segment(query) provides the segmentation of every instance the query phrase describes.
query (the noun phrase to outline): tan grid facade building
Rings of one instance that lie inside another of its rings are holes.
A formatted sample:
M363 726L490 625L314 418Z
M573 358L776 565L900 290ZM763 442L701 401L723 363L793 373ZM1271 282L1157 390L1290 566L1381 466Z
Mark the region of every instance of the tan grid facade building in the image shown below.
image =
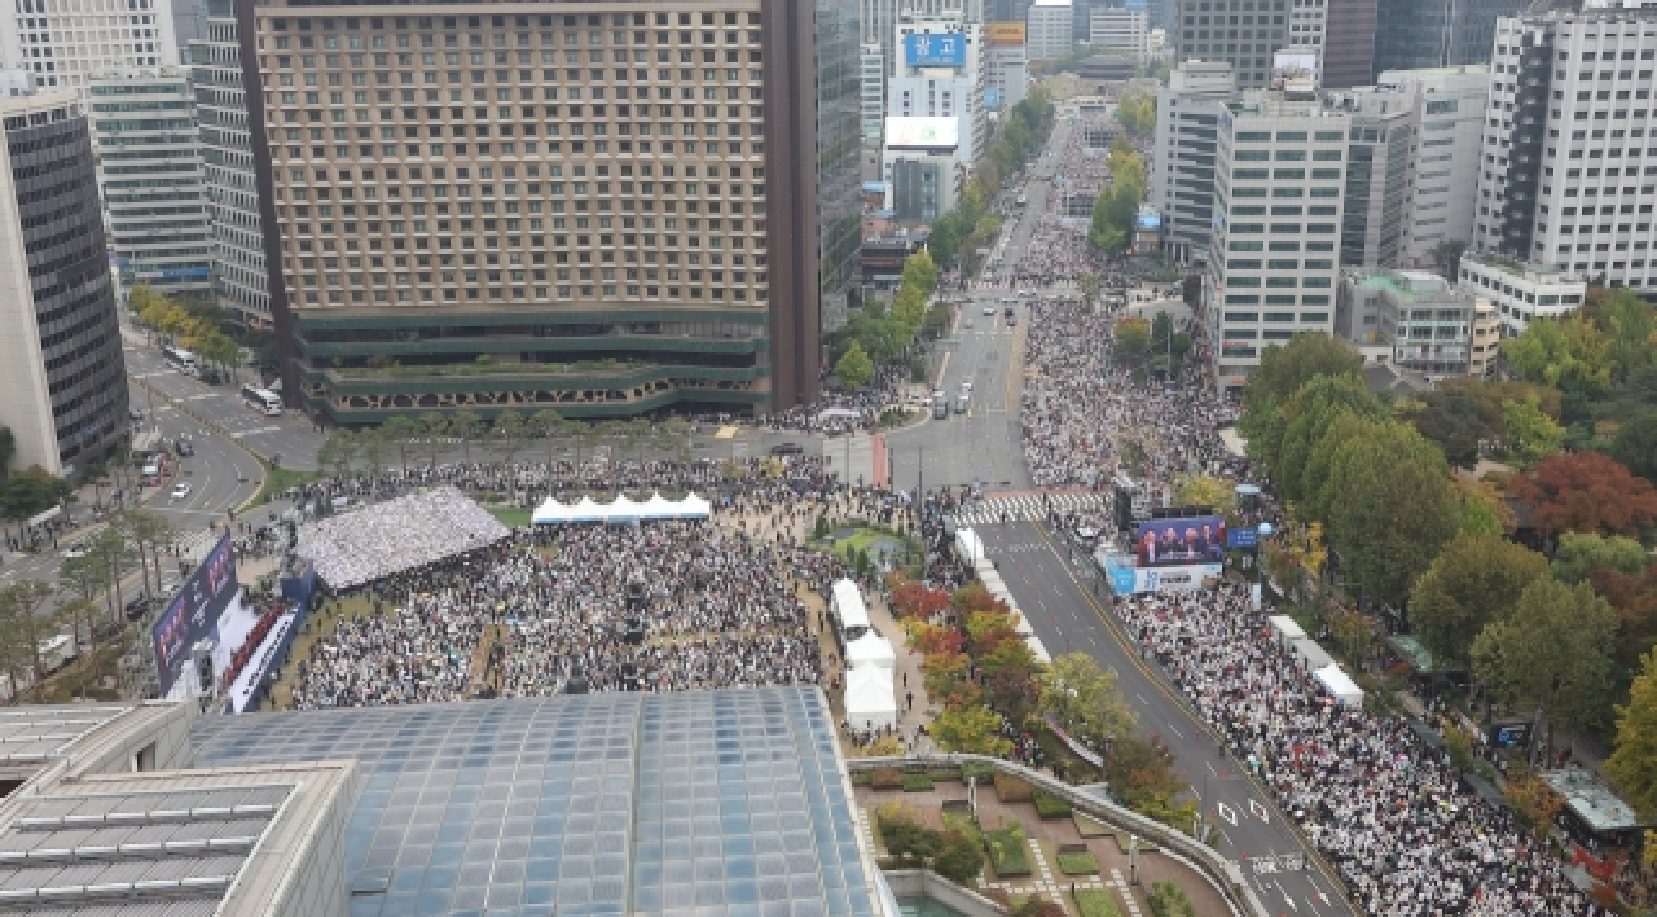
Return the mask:
M376 420L403 408L562 409L574 414L633 413L660 405L669 391L683 403L704 401L686 388L736 392L757 409L785 407L808 396L815 379L817 309L812 194L801 202L797 175L772 180L780 158L791 172L810 171L811 111L779 114L801 90L810 103L810 26L784 20L782 0L309 6L254 0L241 6L249 101L266 200L273 305L294 382L312 405L343 419ZM724 347L698 364L694 347L656 348L651 338L756 342L748 360ZM779 56L805 51L805 87ZM440 340L438 348L378 349L374 343ZM779 286L774 263L784 243L792 260ZM616 367L632 368L624 385L601 378ZM456 364L481 362L491 371L461 374ZM807 358L808 375L776 364ZM545 341L584 338L575 352ZM794 191L776 226L778 195ZM701 379L675 372L696 365Z

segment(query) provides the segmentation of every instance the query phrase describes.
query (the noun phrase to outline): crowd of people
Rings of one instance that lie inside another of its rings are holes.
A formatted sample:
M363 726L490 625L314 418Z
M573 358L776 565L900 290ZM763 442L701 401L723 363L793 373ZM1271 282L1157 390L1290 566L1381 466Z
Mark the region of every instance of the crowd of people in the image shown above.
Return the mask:
M1207 722L1224 737L1229 752L1255 772L1336 868L1365 913L1380 915L1455 914L1605 914L1571 884L1560 861L1545 846L1524 836L1513 814L1478 797L1459 780L1448 753L1427 747L1401 717L1373 715L1356 706L1340 706L1286 651L1266 635L1263 613L1252 610L1246 590L1225 586L1193 593L1140 597L1118 606L1133 635L1165 668Z

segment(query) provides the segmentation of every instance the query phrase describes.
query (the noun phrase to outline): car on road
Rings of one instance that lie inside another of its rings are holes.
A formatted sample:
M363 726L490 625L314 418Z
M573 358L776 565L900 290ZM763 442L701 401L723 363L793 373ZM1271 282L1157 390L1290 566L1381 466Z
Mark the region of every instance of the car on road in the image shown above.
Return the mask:
M180 438L175 444L175 451L178 456L183 457L192 456L195 450L192 443L188 440Z
M972 380L968 379L961 382L961 387L964 392L970 393L973 389L973 384Z
M150 599L141 593L128 600L125 604L125 613L128 620L139 620L151 606Z
M994 316L996 311L994 305L986 305L982 313L986 316Z
M803 454L804 448L799 444L795 442L787 442L774 446L770 449L770 453L777 456L788 455L796 455Z
M181 481L175 485L171 492L171 499L176 501L186 498L193 491L193 487L191 483Z
M64 550L64 555L66 559L75 559L85 557L88 553L86 545L82 542L77 542L70 545Z

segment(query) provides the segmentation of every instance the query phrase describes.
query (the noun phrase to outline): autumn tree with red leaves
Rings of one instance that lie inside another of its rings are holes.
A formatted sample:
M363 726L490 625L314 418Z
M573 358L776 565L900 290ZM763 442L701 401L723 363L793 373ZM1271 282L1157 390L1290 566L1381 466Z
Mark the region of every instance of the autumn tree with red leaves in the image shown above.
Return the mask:
M1550 456L1525 475L1516 475L1508 482L1507 495L1530 505L1532 524L1547 536L1570 532L1634 535L1657 519L1657 492L1650 483L1631 474L1627 468L1602 453L1588 451Z

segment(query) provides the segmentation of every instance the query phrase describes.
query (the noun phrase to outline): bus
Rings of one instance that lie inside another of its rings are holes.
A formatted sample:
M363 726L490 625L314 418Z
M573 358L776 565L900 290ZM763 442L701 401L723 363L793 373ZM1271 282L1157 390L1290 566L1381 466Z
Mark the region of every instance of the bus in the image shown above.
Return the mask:
M251 408L268 416L278 416L282 414L283 408L283 403L280 396L268 390L251 385L245 385L241 391L245 403Z
M1027 198L1026 194L1021 192L1016 199L1016 207L1023 209L1027 204Z
M172 346L163 347L162 354L167 363L175 369L188 375L199 376L200 368L197 357L193 352L183 348Z

